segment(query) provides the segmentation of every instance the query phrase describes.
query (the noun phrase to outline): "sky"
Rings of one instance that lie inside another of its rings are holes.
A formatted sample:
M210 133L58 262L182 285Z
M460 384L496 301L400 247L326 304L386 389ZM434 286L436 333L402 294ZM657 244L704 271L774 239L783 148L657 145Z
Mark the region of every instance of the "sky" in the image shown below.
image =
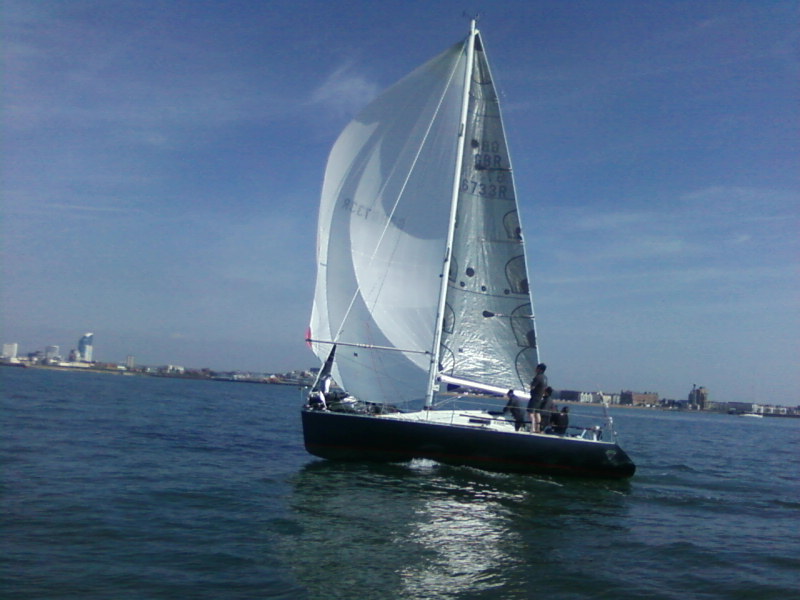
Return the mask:
M85 332L95 333L94 359L112 362L134 355L138 364L278 372L318 365L304 341L314 289L316 215L327 153L346 123L380 91L466 34L475 8L501 101L525 233L541 354L555 389L654 391L667 398L686 398L693 385L707 387L713 400L800 404L800 251L800 4L795 1L448 1L92 1L5 0L2 6L3 110L2 189L2 343L18 342L21 354L57 344L65 355Z

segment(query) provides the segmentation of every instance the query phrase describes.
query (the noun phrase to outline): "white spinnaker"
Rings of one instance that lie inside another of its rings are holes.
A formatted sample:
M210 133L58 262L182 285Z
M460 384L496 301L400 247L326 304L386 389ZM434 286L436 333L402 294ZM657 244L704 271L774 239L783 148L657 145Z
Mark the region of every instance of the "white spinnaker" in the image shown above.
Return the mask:
M420 398L425 394L429 356L433 338L458 137L459 112L463 90L464 44L457 44L410 74L376 99L345 128L330 153L320 207L317 247L318 273L311 327L312 339L339 343L334 378L352 393L368 401L391 402ZM315 352L323 361L331 346L326 343L313 343ZM387 351L383 347L396 348L402 351Z

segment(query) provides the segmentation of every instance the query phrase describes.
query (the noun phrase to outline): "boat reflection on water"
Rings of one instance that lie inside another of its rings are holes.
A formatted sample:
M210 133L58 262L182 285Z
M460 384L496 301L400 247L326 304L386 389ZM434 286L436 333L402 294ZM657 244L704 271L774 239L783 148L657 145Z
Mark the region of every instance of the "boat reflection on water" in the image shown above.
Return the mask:
M409 540L423 549L430 557L426 563L412 565L401 570L403 596L414 598L439 597L468 590L474 592L493 589L504 585L504 568L514 561L515 549L522 546L519 534L509 527L509 520L502 509L502 503L494 492L473 493L471 498L442 494L424 500L414 513L414 521L408 524L411 530Z
M308 464L293 478L289 519L280 528L279 549L298 584L313 598L452 598L468 592L471 597L491 597L499 591L519 587L521 582L537 577L537 557L547 545L565 543L553 535L554 521L590 504L613 504L617 511L628 485L616 485L622 493L610 493L606 484L570 481L563 482L527 476L488 473L469 468L444 466L430 461L415 461L408 465L345 463L322 461Z

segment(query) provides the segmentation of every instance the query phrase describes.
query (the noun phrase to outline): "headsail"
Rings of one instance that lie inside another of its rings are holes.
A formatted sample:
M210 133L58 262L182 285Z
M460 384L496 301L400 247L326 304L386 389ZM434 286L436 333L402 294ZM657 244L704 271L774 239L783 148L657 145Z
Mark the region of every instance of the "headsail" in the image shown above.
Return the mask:
M318 374L311 389L311 392L328 391L324 388L329 387L333 369L336 350L336 345L334 344L329 352L328 356Z

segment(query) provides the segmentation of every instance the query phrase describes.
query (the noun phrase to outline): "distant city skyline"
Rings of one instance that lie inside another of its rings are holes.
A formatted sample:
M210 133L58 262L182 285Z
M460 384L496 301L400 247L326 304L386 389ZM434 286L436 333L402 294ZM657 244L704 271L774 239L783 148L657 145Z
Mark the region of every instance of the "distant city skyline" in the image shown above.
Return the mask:
M3 5L3 245L0 337L26 348L72 348L83 331L98 335L92 357L123 362L131 354L144 364L177 364L219 370L285 371L317 363L304 341L314 287L316 216L326 157L340 130L374 95L467 34L462 1L377 3L360 0L335 5L318 0L214 2L48 1L6 0ZM800 90L800 62L797 56L797 2L686 2L507 0L486 5L479 22L503 109L526 243L540 350L555 388L594 390L657 390L663 397L683 398L693 384L706 386L715 401L796 397L800 385L800 271Z
M668 397L653 391L645 391L623 388L616 392L593 390L555 389L554 394L557 401L572 403L605 404L613 406L627 406L652 408L689 410L734 411L739 413L752 411L762 415L795 416L800 409L800 404L789 399L773 398L752 399L748 401L731 401L723 399L712 399L707 388L694 385L685 397ZM127 355L125 361L99 361L90 365L113 370L120 369L164 376L219 379L230 381L266 383L277 383L312 386L318 367L300 367L285 371L273 370L211 369L167 363L156 365L137 364L133 355ZM2 359L7 360L17 356L18 343L3 343ZM37 354L46 361L60 358L50 355L48 351L58 352L58 346L48 346L43 356L40 349L27 353L28 358ZM91 366L87 363L68 361L51 364L49 368L74 368Z
M237 368L217 369L206 366L201 366L186 364L178 364L179 361L168 361L155 364L139 363L134 355L125 355L124 360L99 360L98 363L107 364L116 364L131 369L144 366L151 367L165 367L195 370L207 369L217 372L247 372L265 374L269 374L285 372L312 371L318 368L317 366L296 366L291 369L279 370L266 368L260 369L247 369ZM668 397L655 390L634 390L629 387L623 386L617 390L596 390L592 389L574 390L579 396L592 395L617 396L622 393L645 397L655 396L662 400L679 401L687 401L704 406L709 398L709 391L703 386L693 384L684 396ZM18 356L19 342L3 343L3 358L8 358L10 354ZM93 344L94 333L86 333L79 339L78 346L90 339ZM44 353L45 358L54 358L48 354L48 349L55 349L56 355L60 346L47 346ZM41 351L41 349L36 349L22 353L21 356L29 356ZM77 360L86 360L80 358L84 354L79 350L71 350L77 353ZM558 390L572 392L572 388L564 387ZM719 402L727 402L721 399L715 400ZM698 397L702 400L694 400Z

